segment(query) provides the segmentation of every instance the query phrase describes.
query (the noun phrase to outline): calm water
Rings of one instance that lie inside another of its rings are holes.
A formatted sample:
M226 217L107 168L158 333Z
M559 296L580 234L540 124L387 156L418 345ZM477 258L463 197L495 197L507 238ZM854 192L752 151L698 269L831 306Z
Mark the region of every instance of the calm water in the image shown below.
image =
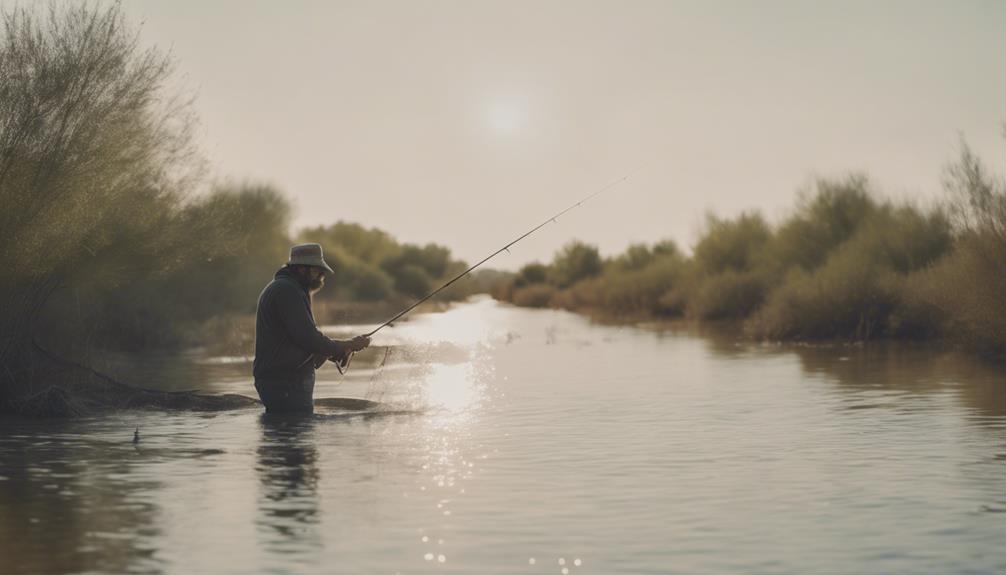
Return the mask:
M73 422L0 421L0 572L347 573L1006 573L1006 373L951 354L901 346L808 348L748 345L720 335L662 328L599 326L572 314L511 308L480 300L382 331L344 379L330 366L319 372L318 397L368 397L388 404L390 413L325 412L310 420L268 421L253 409L214 415L138 412ZM191 365L152 363L130 373L151 385L253 394L245 358L199 358Z

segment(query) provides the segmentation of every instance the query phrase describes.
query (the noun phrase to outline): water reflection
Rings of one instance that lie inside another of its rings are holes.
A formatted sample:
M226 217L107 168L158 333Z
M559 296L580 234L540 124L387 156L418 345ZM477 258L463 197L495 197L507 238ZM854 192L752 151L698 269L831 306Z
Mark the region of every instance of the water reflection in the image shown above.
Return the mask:
M134 473L134 468L146 462L126 441L118 444L104 444L79 440L76 425L8 421L0 434L0 528L0 571L16 573L78 572L84 570L98 570L102 572L149 572L157 569L154 540L159 534L156 524L158 509L147 496L161 485L148 476ZM31 435L18 435L30 431Z
M726 359L795 357L804 375L835 383L837 390L847 392L854 401L866 391L888 391L911 394L952 393L975 415L973 421L1000 427L1006 415L1006 373L1001 366L984 362L970 355L943 348L937 345L882 341L865 345L847 344L758 344L738 338L736 334L716 325L702 327L671 325L662 327L659 332L660 337L671 335L687 338L699 334L707 349L714 357ZM862 409L878 405L851 401L848 409Z
M318 497L318 486L320 478L318 454L314 438L315 419L311 416L263 415L260 419L261 442L257 452L257 471L261 488L257 523L266 549L272 552L288 554L299 553L321 547L321 538L317 528L320 521Z
M435 408L441 408L453 413L464 412L468 414L474 409L482 398L483 391L478 385L474 367L471 363L455 365L434 364L430 368L430 373L425 384L426 405Z
M755 572L802 573L809 564L830 572L1006 572L1000 549L1006 522L1006 374L1000 369L934 347L878 344L866 346L755 345L727 332L591 326L580 316L492 306L491 330L467 330L450 342L435 335L452 330L449 314L422 318L381 334L385 346L362 353L345 379L330 366L320 373L315 418L264 418L254 409L202 418L188 414L129 414L82 424L0 422L0 572L129 572L476 573ZM222 361L208 389L251 390L247 374L231 377ZM336 399L330 396L381 399L382 406ZM134 420L139 420L142 442L132 446Z
M1006 415L1006 376L995 366L983 363L972 357L930 346L917 346L888 342L881 342L865 346L831 347L795 347L790 349L798 357L804 371L809 374L823 374L838 385L838 389L855 392L878 389L917 394L952 392L969 411L979 416L973 421L992 422Z

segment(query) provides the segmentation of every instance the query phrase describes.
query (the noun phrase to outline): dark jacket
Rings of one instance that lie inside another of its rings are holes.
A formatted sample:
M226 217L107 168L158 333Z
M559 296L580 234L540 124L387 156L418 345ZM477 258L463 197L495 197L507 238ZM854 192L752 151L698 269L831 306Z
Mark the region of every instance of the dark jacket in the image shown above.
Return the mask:
M326 337L316 326L312 311L309 293L290 269L285 266L277 271L273 280L263 290L258 300L255 337L255 353L253 373L256 380L270 379L293 380L313 375L315 368L314 356L341 358L346 352L344 344Z

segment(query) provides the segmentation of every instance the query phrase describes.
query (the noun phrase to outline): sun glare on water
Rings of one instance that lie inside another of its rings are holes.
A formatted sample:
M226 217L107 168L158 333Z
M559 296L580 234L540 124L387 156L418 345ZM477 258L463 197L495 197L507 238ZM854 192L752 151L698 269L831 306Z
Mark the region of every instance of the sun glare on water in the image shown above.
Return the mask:
M444 409L453 413L465 412L477 406L482 398L472 363L460 364L438 364L434 365L426 381L425 392L426 402L429 407Z
M424 315L412 322L399 326L399 335L404 342L426 343L444 343L470 350L482 345L489 345L496 334L488 327L492 324L487 317L495 311L494 302L486 297L477 303L449 310L445 313Z
M444 313L426 316L409 326L409 338L417 341L434 343L435 347L423 376L424 404L435 410L443 410L453 416L468 414L476 410L485 398L484 364L481 360L492 349L494 340L498 335L490 330L487 315L492 313L495 308L493 301L486 300L475 304L452 309Z

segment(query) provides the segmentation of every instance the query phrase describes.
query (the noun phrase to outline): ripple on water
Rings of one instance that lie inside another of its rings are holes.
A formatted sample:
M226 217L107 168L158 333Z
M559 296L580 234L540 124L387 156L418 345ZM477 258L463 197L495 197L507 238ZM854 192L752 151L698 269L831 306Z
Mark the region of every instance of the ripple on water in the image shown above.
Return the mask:
M808 564L829 572L1003 572L1005 487L1006 401L1000 374L932 352L748 348L743 343L626 327L617 332L564 313L505 308L491 303L468 308L467 322L487 311L488 334L468 329L448 345L419 346L438 329L437 317L426 317L394 335L401 346L418 345L387 370L369 369L330 393L365 392L372 376L405 405L440 405L407 418L325 418L284 426L265 425L256 412L210 415L127 413L80 423L0 423L0 531L24 534L24 572L155 572L190 567L193 572L326 572L332 564L353 572L616 572L725 572L803 573ZM247 375L223 363L212 367L229 378L211 386L249 385ZM138 450L130 442L137 423L142 437ZM226 541L225 555L209 541Z

